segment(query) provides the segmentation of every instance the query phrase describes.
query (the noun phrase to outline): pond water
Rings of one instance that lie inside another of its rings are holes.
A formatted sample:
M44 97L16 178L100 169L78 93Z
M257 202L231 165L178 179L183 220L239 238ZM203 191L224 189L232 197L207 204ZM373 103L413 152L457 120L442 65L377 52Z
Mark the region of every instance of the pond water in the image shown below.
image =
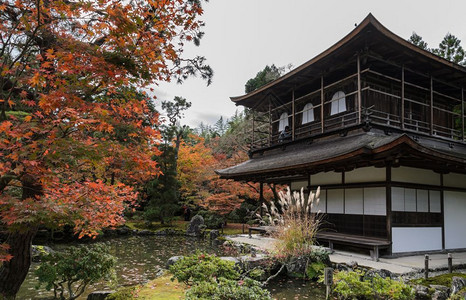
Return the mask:
M154 278L159 268L164 268L166 261L171 257L177 255L188 255L195 252L198 249L205 252L213 254L222 255L220 248L211 246L208 241L201 240L194 238L187 238L183 236L129 236L110 239L104 242L110 246L111 254L118 258L116 269L118 281L118 286L122 286L133 285L145 282ZM280 279L271 283L269 289L275 299L325 299L325 292L324 288L313 283L305 282L299 280L293 281L286 279ZM34 275L34 270L38 267L38 263L33 263L30 271L17 296L20 300L40 299L54 294L43 289L36 290L37 280ZM110 289L105 282L101 282L86 288L86 294L79 299L86 299L88 293L97 290ZM65 245L57 244L55 245L49 245L55 250L65 249L69 244Z

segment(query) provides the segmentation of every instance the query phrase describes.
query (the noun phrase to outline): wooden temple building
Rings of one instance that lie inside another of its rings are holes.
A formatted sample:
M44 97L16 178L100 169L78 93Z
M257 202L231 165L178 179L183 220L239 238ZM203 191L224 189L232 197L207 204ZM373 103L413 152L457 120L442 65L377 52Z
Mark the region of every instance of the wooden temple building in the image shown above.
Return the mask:
M246 95L230 98L237 104L251 109L253 113L252 140L249 161L217 172L222 178L263 183L288 184L294 191L301 188L315 190L319 185L322 189L319 205L314 209L323 212L333 236L327 236L330 242L360 246L377 245L388 255L398 255L405 253L466 249L466 140L465 127L466 68L441 58L410 43L388 30L369 14L354 30L326 51L274 81Z

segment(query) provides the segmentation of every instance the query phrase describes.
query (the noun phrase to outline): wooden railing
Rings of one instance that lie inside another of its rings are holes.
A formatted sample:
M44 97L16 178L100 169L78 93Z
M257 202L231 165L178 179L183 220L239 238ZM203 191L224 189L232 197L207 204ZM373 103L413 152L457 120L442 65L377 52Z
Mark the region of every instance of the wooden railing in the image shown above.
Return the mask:
M369 122L409 132L414 132L450 140L466 142L465 125L466 113L466 101L463 90L460 97L453 95L446 95L435 90L435 80L431 80L430 86L424 86L405 81L403 77L398 78L386 75L368 68L360 72L364 83L356 85L354 81L358 79L357 74L351 74L345 78L325 85L323 78L321 88L294 99L294 92L290 102L274 106L270 103L268 123L260 128L253 139L252 149L258 149L317 135L342 128L359 124L359 122ZM346 112L330 115L331 105L331 93L343 89L346 93ZM279 121L278 117L282 111L287 111L289 115L289 125L291 132L291 137L284 139L280 139L280 133L277 129ZM313 103L314 121L302 124L303 107L308 103Z

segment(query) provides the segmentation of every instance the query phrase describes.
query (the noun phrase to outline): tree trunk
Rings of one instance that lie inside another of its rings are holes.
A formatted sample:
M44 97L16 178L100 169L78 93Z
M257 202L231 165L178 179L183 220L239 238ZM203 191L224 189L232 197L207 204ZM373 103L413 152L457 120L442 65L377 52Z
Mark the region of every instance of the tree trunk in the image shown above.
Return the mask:
M0 296L3 296L3 299L15 299L15 297L27 275L31 262L31 254L32 240L38 229L30 229L25 232L20 232L10 233L6 242L10 247L9 253L14 256L10 261L4 262L0 270Z
M14 229L9 232L6 242L10 247L9 252L13 257L10 261L4 262L0 269L0 299L15 299L16 295L27 275L31 262L31 255L32 241L38 229L37 225L29 223L22 223L20 229ZM21 180L22 186L22 192L21 201L30 198L35 198L42 195L42 186L31 176L26 174L22 176Z

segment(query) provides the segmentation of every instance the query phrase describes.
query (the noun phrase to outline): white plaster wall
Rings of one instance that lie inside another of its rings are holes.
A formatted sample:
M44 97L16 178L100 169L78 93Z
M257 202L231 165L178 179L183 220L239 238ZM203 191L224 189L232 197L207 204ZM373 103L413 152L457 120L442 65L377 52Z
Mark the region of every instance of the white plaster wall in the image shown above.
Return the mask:
M444 186L453 187L466 188L466 175L454 173L450 173L448 174L444 174Z
M391 201L392 205L392 211L404 211L404 188L398 187L392 187L392 192L391 190L392 197Z
M295 182L291 182L290 187L291 190L293 191L297 190L297 191L301 190L301 188L307 189L307 181L293 181Z
M344 213L344 190L342 189L330 189L332 190L327 190L327 212L330 213Z
M356 214L358 215L363 214L364 207L363 206L363 197L364 197L362 188L353 188L351 189L345 189L345 214Z
M419 251L442 250L442 227L393 227L392 230L392 252L397 253Z
M319 173L314 175L311 175L311 184L313 187L321 185L332 184L341 184L342 182L342 173L332 172L327 172L323 173Z
M345 172L345 183L353 183L374 182L381 182L386 180L386 169L384 168L366 167L357 169L354 170L349 172Z
M314 203L312 210L312 212L317 212L326 213L326 190L321 190L319 198L319 201L316 206Z
M426 170L422 169L406 167L400 167L396 168L392 168L392 181L404 182L435 185L440 185L440 174L434 172L430 170Z
M445 233L445 245L446 249L466 248L466 235L465 231L466 227L466 193L462 192L444 191L444 211Z
M415 189L405 188L404 191L404 197L405 201L404 205L405 209L404 211L409 212L416 212L416 191Z
M432 190L430 190L429 193L430 208L430 212L436 213L440 213L441 211L441 204L440 191Z
M372 188L364 188L364 215L381 215L386 216L386 187L374 187Z
M429 212L429 191L427 190L419 189L415 192L417 192L417 212Z

